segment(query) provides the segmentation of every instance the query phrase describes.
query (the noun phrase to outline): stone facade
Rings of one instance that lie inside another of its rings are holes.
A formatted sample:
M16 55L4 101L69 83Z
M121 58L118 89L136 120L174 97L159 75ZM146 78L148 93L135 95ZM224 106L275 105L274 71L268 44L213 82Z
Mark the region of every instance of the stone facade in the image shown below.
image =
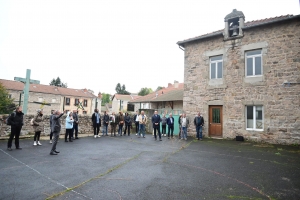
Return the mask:
M237 39L225 40L223 36L219 35L199 40L191 41L184 44L185 51L184 78L184 88L183 109L192 120L198 111L202 113L206 122L204 129L204 134L209 137L209 105L221 105L223 110L222 137L232 139L239 135L244 136L246 139L270 143L291 144L300 144L300 47L299 43L300 29L300 21L298 17L287 21L274 23L247 29L243 31L244 36ZM260 49L262 53L262 76L254 77L246 77L246 67L245 51ZM246 125L246 105L258 105L263 106L263 129L258 131L256 130L247 130ZM210 57L219 55L223 55L223 78L214 80L210 79ZM195 131L194 126L190 126L189 133L195 136ZM289 82L294 84L283 84Z

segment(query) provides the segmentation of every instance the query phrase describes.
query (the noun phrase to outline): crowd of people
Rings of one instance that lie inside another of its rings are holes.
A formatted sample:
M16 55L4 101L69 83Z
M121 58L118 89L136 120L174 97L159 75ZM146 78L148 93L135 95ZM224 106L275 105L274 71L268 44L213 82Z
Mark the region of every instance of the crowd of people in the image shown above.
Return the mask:
M105 111L102 117L98 109L95 109L91 119L94 134L94 138L101 137L100 133L100 129L102 125L102 136L108 136L108 126L110 126L110 136L113 137L117 136L116 133L120 136L130 136L132 127L135 123L135 131L138 138L145 138L145 130L148 119L143 110L139 113L137 110L132 118L126 111L125 115L120 111L117 116L114 112L110 115ZM151 118L154 134L154 139L157 140L162 141L162 136L166 136L170 139L174 138L174 129L175 121L171 112L167 118L164 113L161 117L156 110ZM15 143L16 149L20 150L22 149L19 144L19 138L23 123L23 116L22 107L18 106L15 112L10 115L7 123L11 125L11 132L7 146L7 150L12 151L12 141L15 136ZM65 114L57 110L51 113L50 120L50 143L53 144L49 155L56 155L60 152L55 149L57 144L62 127L60 118ZM78 130L79 118L76 110L72 112L68 111L65 120L65 142L73 142L73 140L78 139ZM44 130L44 122L43 110L39 109L31 122L35 132L33 146L41 146L40 137L41 132ZM183 140L187 140L187 131L189 124L189 119L187 118L185 113L182 113L178 119L179 131L178 137ZM204 119L199 111L198 114L194 119L194 123L197 134L196 136L198 140L202 140L202 128L204 125Z

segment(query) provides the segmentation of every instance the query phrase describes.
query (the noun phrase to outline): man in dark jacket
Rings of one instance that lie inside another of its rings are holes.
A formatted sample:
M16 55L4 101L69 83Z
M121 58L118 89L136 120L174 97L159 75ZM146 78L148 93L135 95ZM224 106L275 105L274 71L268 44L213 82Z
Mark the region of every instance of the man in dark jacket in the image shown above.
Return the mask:
M174 118L172 117L172 113L170 113L168 119L167 117L168 132L168 140L170 137L170 130L171 132L171 136L173 139L174 124Z
M92 116L92 120L94 131L94 138L101 137L99 134L99 132L101 125L101 117L98 109L95 109L93 114Z
M22 113L22 107L20 106L19 105L16 109L16 111L10 115L8 119L8 123L11 124L11 133L8 142L8 146L7 150L12 151L11 146L12 148L12 141L15 136L15 145L16 149L20 150L22 149L19 144L19 138L23 124L23 117L24 113Z
M74 130L75 132L75 139L79 139L78 136L78 122L79 124L78 113L77 115L78 111L76 110L74 110L73 113L73 121L74 119L72 134L72 138L74 134Z
M201 115L199 111L198 114L194 119L194 126L195 124L197 134L197 138L198 140L202 140L202 128L204 124L204 119Z
M108 136L108 130L109 120L109 116L105 110L103 118L103 134L102 134L104 137L104 133L105 131L105 135Z
M63 116L64 113L59 112L61 111L55 110L52 116L51 129L53 136L52 148L50 152L50 155L56 155L60 152L58 151L56 151L56 147L59 137L59 136L61 129L61 124L60 120L61 116Z
M136 113L137 114L135 114L133 119L135 124L136 130L136 135L138 135L139 129L139 114L137 110Z
M162 142L160 128L160 124L161 120L160 115L159 116L157 111L155 111L153 116L152 117L152 121L153 125L154 133L155 140L157 140L156 129L158 132L160 142L161 140Z

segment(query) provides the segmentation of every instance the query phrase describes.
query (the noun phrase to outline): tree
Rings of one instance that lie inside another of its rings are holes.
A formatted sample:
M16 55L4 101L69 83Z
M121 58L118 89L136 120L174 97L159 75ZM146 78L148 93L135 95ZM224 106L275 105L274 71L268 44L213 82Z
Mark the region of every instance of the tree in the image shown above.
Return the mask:
M105 104L110 102L110 94L102 93L102 106L106 105Z
M67 88L67 86L68 88L67 83L63 83L59 77L58 76L55 80L54 77L49 84L50 85L54 85L55 86Z
M164 88L162 86L158 86L156 90L154 91L158 91L162 89Z
M146 88L141 88L141 89L138 94L138 95L143 96L147 95L152 92L154 91L150 88L144 87Z
M130 94L130 92L126 91L126 88L124 83L121 88L121 84L119 82L116 86L115 91L116 89L117 94Z
M1 82L0 85L0 114L7 114L11 113L15 108L17 106L13 103L14 99L9 98L9 94L5 87L4 87Z

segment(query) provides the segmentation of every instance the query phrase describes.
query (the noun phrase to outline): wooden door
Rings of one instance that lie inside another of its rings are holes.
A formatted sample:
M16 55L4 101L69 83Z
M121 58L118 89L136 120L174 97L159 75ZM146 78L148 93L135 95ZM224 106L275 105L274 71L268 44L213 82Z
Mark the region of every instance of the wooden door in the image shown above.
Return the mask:
M209 106L209 135L212 136L218 137L222 137L222 127L223 119L222 110L222 106Z

